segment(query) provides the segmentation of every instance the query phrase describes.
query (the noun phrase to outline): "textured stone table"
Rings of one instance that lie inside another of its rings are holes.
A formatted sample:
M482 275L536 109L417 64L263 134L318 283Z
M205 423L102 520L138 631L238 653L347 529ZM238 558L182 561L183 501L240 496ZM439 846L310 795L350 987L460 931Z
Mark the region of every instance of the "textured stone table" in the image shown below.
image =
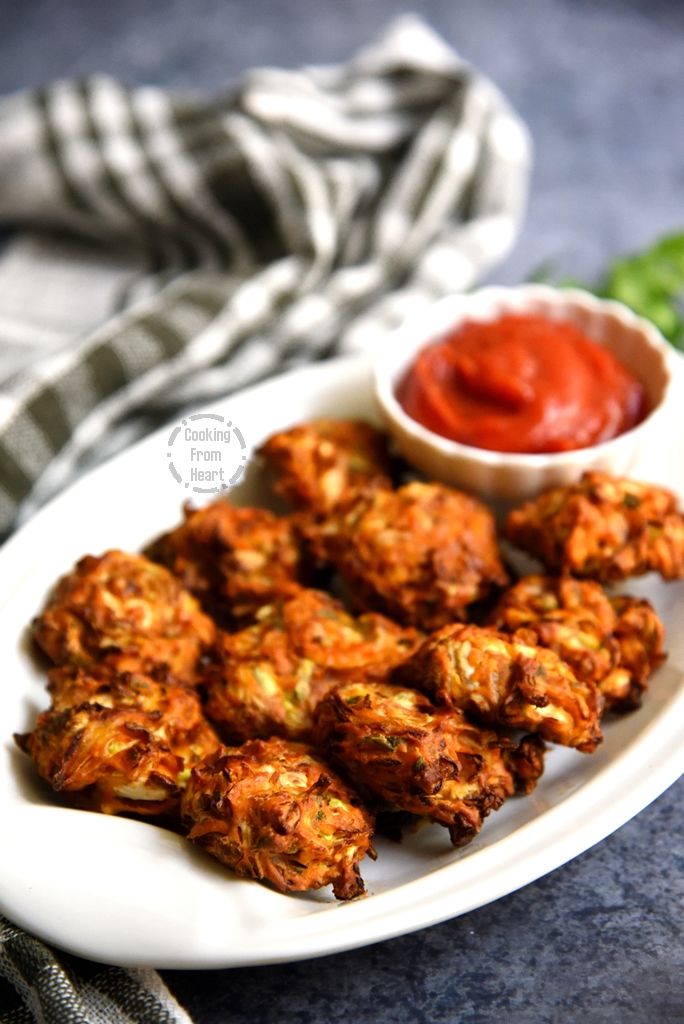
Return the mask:
M373 947L309 963L221 972L164 972L169 984L201 1024L446 1022L464 1024L565 1024L668 1024L684 1020L682 914L684 899L684 830L680 808L684 785L682 781L618 833L567 866L519 892L457 920ZM684 130L684 5L676 0L515 0L417 0L413 4L459 51L500 84L529 124L536 144L536 162L528 220L516 251L495 276L504 282L515 282L550 261L559 271L591 279L613 255L644 245L660 233L684 226ZM286 66L343 59L404 7L386 0L126 0L108 4L86 0L29 0L0 7L0 91L5 92L58 77L102 71L133 81L212 89L231 81L247 66L270 63Z

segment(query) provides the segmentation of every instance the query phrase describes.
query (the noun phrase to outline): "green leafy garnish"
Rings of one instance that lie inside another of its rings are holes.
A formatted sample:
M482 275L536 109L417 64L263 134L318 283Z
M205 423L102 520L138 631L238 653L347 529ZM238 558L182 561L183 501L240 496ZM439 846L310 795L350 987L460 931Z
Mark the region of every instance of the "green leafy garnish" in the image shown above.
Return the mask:
M573 279L564 279L557 283L569 287L582 287L602 298L618 300L628 306L639 315L651 320L674 347L684 352L684 233L675 233L664 237L644 251L627 256L614 262L608 269L603 279L595 286L589 286ZM545 264L532 275L533 280L550 281L552 277L552 268Z
M684 232L665 237L644 252L630 256L615 262L609 270L597 293L603 297L616 299L626 304L638 314L653 321L667 339L677 348L684 351Z

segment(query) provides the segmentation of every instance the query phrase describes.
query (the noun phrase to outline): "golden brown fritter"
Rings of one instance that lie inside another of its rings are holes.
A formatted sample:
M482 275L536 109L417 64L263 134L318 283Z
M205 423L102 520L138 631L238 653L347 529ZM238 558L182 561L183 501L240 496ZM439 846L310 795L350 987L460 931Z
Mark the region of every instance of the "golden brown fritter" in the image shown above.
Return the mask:
M391 470L386 436L366 423L346 420L318 419L275 434L264 443L259 451L276 474L275 491L299 508L324 512L330 510L360 487L376 486L389 487Z
M607 710L619 712L632 710L640 706L642 694L646 690L650 676L667 658L663 648L664 628L656 612L648 601L624 595L614 598L611 602L617 617L614 635L619 651L617 667L599 684Z
M488 812L498 808L518 787L530 790L543 767L543 743L528 739L517 763L513 743L473 724L458 710L437 709L425 694L386 683L370 682L350 682L334 689L316 709L316 742L364 793L369 793L389 811L404 811L446 826L454 846L464 845L478 833ZM520 767L521 775L513 775Z
M226 625L240 623L253 617L259 608L276 599L288 597L297 591L306 574L293 521L290 517L278 517L267 510L235 507L224 497L201 509L184 508L184 521L179 527L156 540L146 552L151 559L166 566L201 603L206 610Z
M332 563L348 585L351 599L360 607L374 608L406 624L429 630L465 617L469 605L488 596L493 588L507 584L507 577L499 557L493 516L483 504L463 493L439 484L413 482L395 491L377 490L362 493L324 520L308 528L307 533L315 555L322 561Z
M526 637L531 643L554 650L570 667L577 679L596 683L605 699L605 711L626 711L637 707L650 675L666 658L663 650L664 628L649 602L625 596L609 598L598 583L571 578L535 575L523 578L503 595L492 616L492 625L508 633L518 633L518 638Z
M583 581L568 577L531 575L523 578L503 594L489 621L494 628L510 634L522 629L527 631L532 644L552 649L567 664L578 679L599 684L618 663L619 647L613 636L617 620L612 604L600 585L592 581Z
M193 683L197 681L200 659L206 647L213 642L215 625L200 609L195 599L168 570L139 555L112 550L99 557L88 556L80 560L74 570L60 580L43 614L33 622L36 641L54 663L115 673L130 671L146 674L164 667L178 682Z
M190 687L134 673L104 679L86 671L66 666L49 671L49 688L52 698L52 710L59 711L86 703L112 709L133 709L146 712L156 724L156 735L175 754L182 758L185 771L219 746L219 740L213 728L205 718L197 692Z
M416 649L422 637L414 629L400 627L381 615L370 613L356 618L347 613L342 604L323 592L302 589L296 597L262 609L255 624L235 634L221 634L217 640L215 664L207 671L207 714L232 742L278 734L293 739L308 738L312 723L311 715L316 705L332 686L351 677L382 678Z
M440 702L476 716L487 724L538 732L544 739L592 753L602 738L599 724L602 702L595 684L577 679L567 665L552 651L528 643L525 635L506 636L491 629L468 625L446 627L429 637L410 660L394 672L393 677L399 683L417 686Z
M311 890L332 884L335 896L341 900L351 899L365 892L357 864L371 849L373 817L361 804L356 794L337 776L312 748L302 744L274 738L250 741L239 748L221 748L193 771L182 798L182 818L189 831L188 838L241 875L267 881L282 892Z
M516 792L528 796L536 787L537 783L543 772L546 746L542 738L537 734L527 734L518 743L502 744L502 754L504 761L514 780Z
M684 518L678 510L674 494L661 487L613 477L601 472L586 472L577 484L548 490L509 513L506 524L506 535L513 543L541 560L548 569L608 582L656 570L667 580L684 577Z
M41 777L48 781L55 791L68 797L71 803L108 814L131 813L147 817L170 813L177 809L179 797L178 778L183 769L183 760L170 751L159 737L159 722L153 715L134 709L110 709L86 703L63 711L48 710L39 715L34 732L14 737L19 746L31 756Z

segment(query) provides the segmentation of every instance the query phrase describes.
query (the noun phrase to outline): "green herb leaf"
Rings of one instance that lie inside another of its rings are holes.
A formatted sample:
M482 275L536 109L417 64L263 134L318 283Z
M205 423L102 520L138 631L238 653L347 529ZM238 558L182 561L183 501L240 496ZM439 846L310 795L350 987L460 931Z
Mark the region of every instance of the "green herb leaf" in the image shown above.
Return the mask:
M622 301L640 315L652 320L665 336L676 348L684 349L684 237L684 232L667 236L645 251L618 261L610 268L601 288L601 295Z
M364 742L369 745L392 751L394 751L400 742L398 737L390 735L386 736L382 734L374 734L366 737Z
M601 282L596 286L588 286L567 278L556 282L561 287L581 286L600 297L619 301L630 307L639 315L651 320L674 347L684 351L684 232L666 235L644 251L630 255L616 261L610 266ZM532 274L532 280L551 282L553 272L547 264Z

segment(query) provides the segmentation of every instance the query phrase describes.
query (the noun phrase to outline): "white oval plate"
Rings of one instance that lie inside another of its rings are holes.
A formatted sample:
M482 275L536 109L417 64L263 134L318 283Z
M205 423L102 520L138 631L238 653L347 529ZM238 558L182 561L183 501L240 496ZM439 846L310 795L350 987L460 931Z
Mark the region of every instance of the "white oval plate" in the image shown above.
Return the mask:
M175 834L147 824L60 807L10 739L12 732L29 730L38 710L47 705L43 674L32 662L26 628L55 579L84 554L117 546L134 550L177 521L185 493L168 471L167 427L86 476L39 513L0 552L0 634L4 640L0 717L5 738L0 745L0 792L3 832L0 848L0 910L19 925L71 952L109 963L177 968L223 967L293 960L332 953L405 933L466 912L510 892L556 868L614 831L652 801L684 771L684 631L674 627L684 621L684 583L666 584L648 577L628 588L653 600L668 626L669 660L656 676L642 710L607 723L605 742L591 758L559 747L551 751L544 776L532 797L511 801L489 817L480 836L462 852L450 848L446 830L430 826L400 845L379 841L379 860L361 865L370 895L348 904L337 904L327 890L312 896L284 896L251 881L240 880ZM374 417L368 366L362 359L339 360L292 372L213 405L209 411L229 416L252 448L273 431L314 415ZM673 446L654 455L638 472L644 479L659 480L684 492L682 439L674 435ZM243 504L268 502L256 469L232 496Z

